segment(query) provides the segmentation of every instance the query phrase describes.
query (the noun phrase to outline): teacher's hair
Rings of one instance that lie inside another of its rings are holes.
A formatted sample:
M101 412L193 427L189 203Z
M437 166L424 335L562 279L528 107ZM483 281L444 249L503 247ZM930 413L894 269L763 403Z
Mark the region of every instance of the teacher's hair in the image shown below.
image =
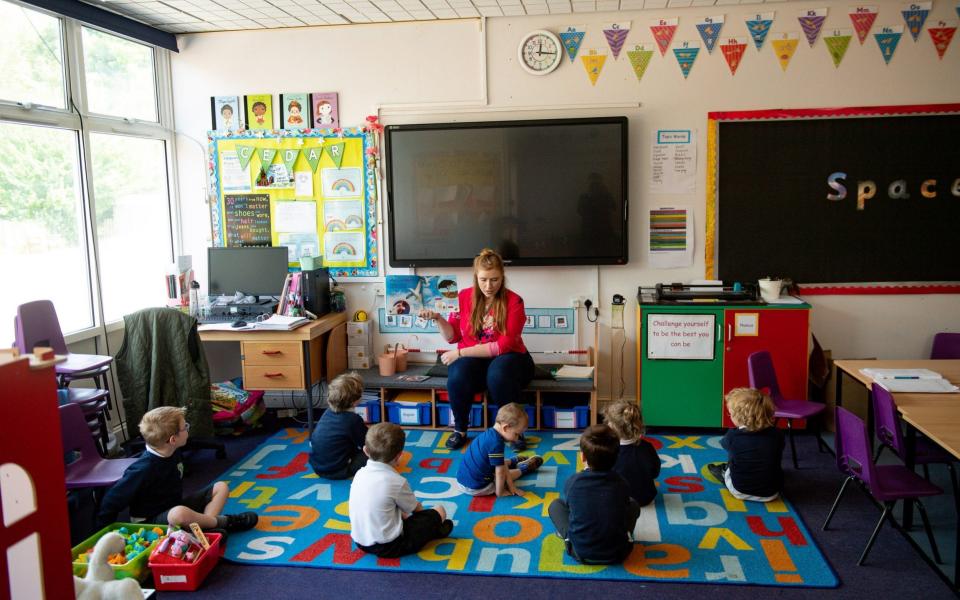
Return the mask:
M483 323L486 316L484 295L480 289L477 274L481 270L500 270L502 280L500 288L494 297L492 303L492 307L494 315L494 326L497 331L502 334L506 332L506 314L507 310L506 293L506 279L504 269L504 263L502 257L492 249L484 248L475 258L473 262L473 288L472 295L473 305L470 319L471 329L478 338L483 329Z

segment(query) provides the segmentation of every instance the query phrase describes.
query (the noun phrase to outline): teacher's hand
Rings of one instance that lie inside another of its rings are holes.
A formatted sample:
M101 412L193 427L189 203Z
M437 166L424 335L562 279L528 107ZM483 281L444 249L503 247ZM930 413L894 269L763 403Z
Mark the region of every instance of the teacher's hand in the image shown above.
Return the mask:
M418 317L430 320L438 320L443 317L438 312L427 309L421 309L418 313Z
M458 348L457 350L447 351L440 355L440 359L443 364L448 366L457 360L461 356Z

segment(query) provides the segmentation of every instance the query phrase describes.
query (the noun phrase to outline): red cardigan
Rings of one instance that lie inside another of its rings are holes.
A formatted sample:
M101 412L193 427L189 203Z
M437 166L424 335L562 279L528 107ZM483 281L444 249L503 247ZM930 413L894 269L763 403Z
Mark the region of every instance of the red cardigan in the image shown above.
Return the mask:
M522 339L522 333L526 320L523 299L518 295L510 290L506 290L507 310L505 326L506 332L501 334L495 328L485 329L478 339L471 330L470 315L472 314L473 302L472 297L473 289L470 287L459 292L458 297L460 310L449 315L448 319L454 330L454 338L446 341L458 343L458 348L465 348L485 344L491 356L495 356L509 352L526 353L527 351Z

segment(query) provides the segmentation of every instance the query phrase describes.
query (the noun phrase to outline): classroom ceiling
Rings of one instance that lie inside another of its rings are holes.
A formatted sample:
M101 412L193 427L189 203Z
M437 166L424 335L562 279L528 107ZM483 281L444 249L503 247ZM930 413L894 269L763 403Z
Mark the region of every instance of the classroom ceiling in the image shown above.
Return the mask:
M747 4L783 4L789 0L488 0L84 0L89 4L103 8L170 33L185 33L371 23L441 20L445 19L606 12L629 10L707 7Z

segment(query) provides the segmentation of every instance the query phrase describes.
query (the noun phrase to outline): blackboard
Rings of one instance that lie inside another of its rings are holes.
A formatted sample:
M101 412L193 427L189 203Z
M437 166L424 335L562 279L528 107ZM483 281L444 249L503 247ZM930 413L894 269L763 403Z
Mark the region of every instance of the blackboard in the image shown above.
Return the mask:
M845 116L830 118L780 118L772 120L717 120L716 275L724 281L749 281L768 276L792 278L797 283L960 281L960 114L892 114L888 116ZM846 198L828 201L827 195L839 193L828 185L828 178L838 172L846 175L836 182L846 187ZM876 193L858 209L858 185L862 181L874 181Z

